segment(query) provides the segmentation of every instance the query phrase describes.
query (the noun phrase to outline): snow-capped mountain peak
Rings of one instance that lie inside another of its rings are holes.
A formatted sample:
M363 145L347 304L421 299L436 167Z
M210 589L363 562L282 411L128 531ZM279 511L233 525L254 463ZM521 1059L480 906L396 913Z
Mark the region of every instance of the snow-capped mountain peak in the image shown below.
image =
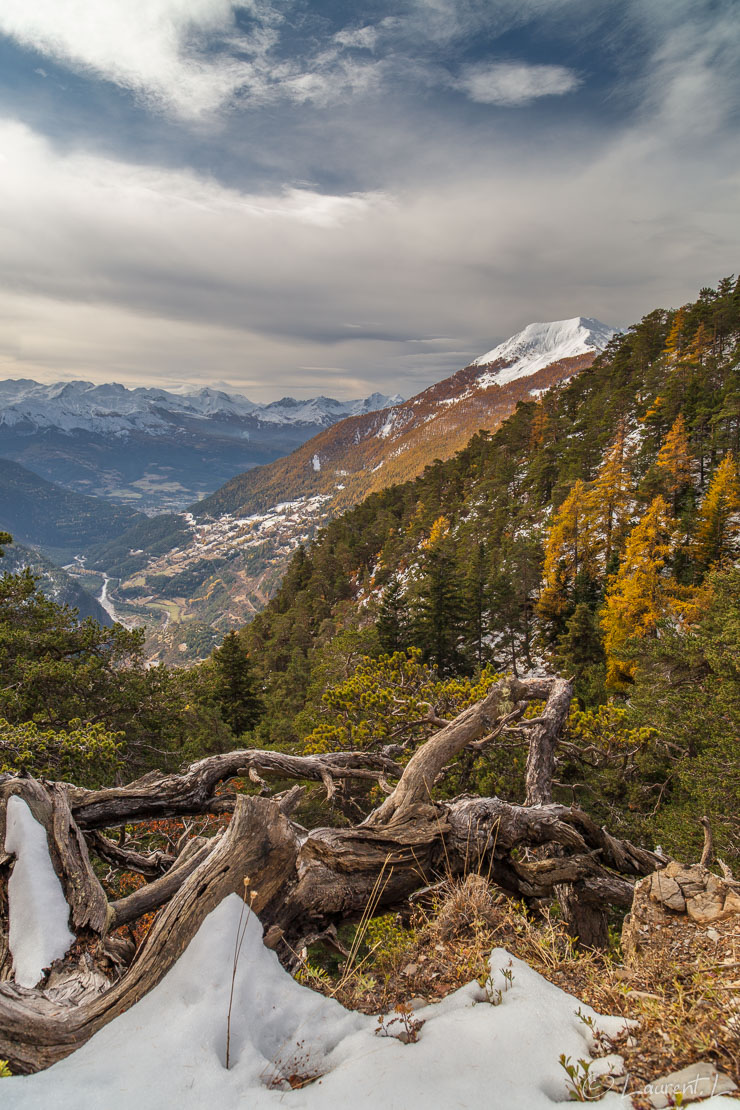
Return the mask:
M615 333L613 329L595 319L579 317L567 320L532 323L516 334L475 360L471 365L490 368L478 378L477 384L481 389L493 384L500 385L531 374L561 360L603 350Z

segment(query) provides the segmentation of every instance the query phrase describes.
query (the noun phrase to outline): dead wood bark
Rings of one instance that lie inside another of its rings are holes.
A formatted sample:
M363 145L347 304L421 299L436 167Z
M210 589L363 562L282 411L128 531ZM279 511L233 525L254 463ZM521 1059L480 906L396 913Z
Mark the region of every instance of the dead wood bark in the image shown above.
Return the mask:
M100 996L101 979L84 948L53 973L54 988L41 993L0 982L0 1053L17 1070L37 1070L68 1054L157 983L177 959L210 910L228 893L241 890L247 873L260 894L253 905L282 959L289 963L306 936L329 935L340 921L360 917L371 903L376 913L401 903L416 890L434 883L442 873L450 878L477 870L513 894L537 900L559 891L597 936L604 904L629 905L633 879L666 864L665 858L613 837L580 810L548 801L547 774L551 774L558 733L567 716L572 686L561 679L514 680L498 683L486 698L446 725L414 754L389 797L362 824L352 828L318 828L300 838L286 815L305 789L297 786L273 799L216 794L229 777L244 774L261 783L263 774L322 781L330 794L336 780L399 774L401 769L385 756L351 753L301 757L258 751L233 752L197 762L177 776L153 773L127 786L97 792L27 779L0 779L0 880L12 862L3 854L5 801L13 792L22 795L46 829L52 861L70 902L73 926L79 938L94 933L110 946L117 941L106 932L160 910L143 947L118 982ZM544 713L528 726L532 748L527 782L536 803L517 807L498 798L461 797L445 803L433 803L431 789L447 763L469 745L489 741L532 700L546 700ZM95 830L116 823L230 810L235 811L228 828L211 839L193 838L178 856L139 853L113 842ZM153 880L132 894L109 905L92 871L81 827L102 859L136 870ZM3 923L3 885L0 881L0 927Z
M467 746L489 732L495 731L501 717L519 703L548 697L556 680L522 680L510 678L497 683L482 701L470 707L419 748L407 765L395 790L365 821L364 826L389 824L396 815L411 806L430 802L432 789L438 776L447 764Z
M532 806L544 805L552 802L552 787L556 763L556 747L567 720L573 693L573 684L571 680L555 679L542 716L530 729L528 755L526 769L526 804ZM605 947L608 942L607 916L602 905L595 904L594 897L589 897L585 881L568 880L566 867L564 879L556 885L555 892L570 933L586 947ZM548 860L542 862L554 874L558 870L555 860ZM626 905L632 904L625 891ZM555 849L556 854L560 856L560 849Z
M9 1059L12 1071L29 1072L43 1069L80 1047L98 1030L145 995L175 963L208 914L228 893L244 891L244 877L251 876L255 896L252 906L257 915L268 910L295 864L297 845L290 824L274 803L258 798L239 797L231 823L212 850L176 892L157 918L136 960L122 979L99 998L72 1006L46 999L40 992L29 991L9 983L0 983L0 1057Z
M155 879L166 873L175 864L176 856L160 851L143 853L114 842L97 830L91 830L84 835L89 848L101 859L114 867L139 874L148 879Z
M529 747L526 768L526 804L531 806L551 803L552 799L552 783L555 767L555 753L558 741L568 717L573 693L573 684L571 680L555 679L550 690L545 708L537 721L528 729Z
M69 787L69 797L72 813L79 827L85 830L96 829L160 818L229 811L233 808L235 795L217 796L219 786L231 778L249 775L252 770L260 776L268 775L321 782L327 786L337 779L362 778L377 780L387 775L400 775L401 769L393 760L376 753L351 752L304 756L253 749L246 749L212 756L191 765L180 775L152 772L125 786L92 791L76 787Z

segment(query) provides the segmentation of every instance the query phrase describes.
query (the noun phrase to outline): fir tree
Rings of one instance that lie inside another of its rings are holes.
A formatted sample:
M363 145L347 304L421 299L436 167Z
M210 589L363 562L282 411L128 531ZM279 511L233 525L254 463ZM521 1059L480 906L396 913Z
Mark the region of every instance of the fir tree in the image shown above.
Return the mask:
M559 637L554 657L561 673L572 675L575 679L575 692L581 706L597 705L604 701L604 651L596 614L593 608L585 602L578 602L568 622L565 633Z
M594 482L591 501L600 531L603 535L603 561L605 569L609 572L614 548L620 546L629 522L630 491L632 483L632 477L625 445L625 435L624 424L620 423L617 436L605 456Z
M248 655L242 646L238 634L232 631L226 635L220 648L214 651L212 658L216 674L214 689L214 696L222 718L230 727L236 737L255 726L263 714L262 702L256 690Z
M376 626L379 644L382 651L389 654L405 650L409 645L409 621L408 600L402 585L398 578L394 576L386 586L378 611Z
M422 650L425 661L432 662L443 675L452 673L464 664L459 646L463 630L463 609L461 587L455 563L454 550L448 534L449 523L441 516L433 523L429 537L425 542L421 564L421 575L415 588L415 601L412 612L413 642Z

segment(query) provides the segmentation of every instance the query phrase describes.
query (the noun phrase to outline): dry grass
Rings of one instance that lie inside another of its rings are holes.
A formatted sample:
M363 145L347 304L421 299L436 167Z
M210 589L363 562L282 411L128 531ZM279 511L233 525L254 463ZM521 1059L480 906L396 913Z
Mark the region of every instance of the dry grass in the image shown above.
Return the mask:
M550 981L602 1013L623 1015L640 1023L615 1046L625 1060L629 1092L637 1092L648 1082L699 1060L711 1061L740 1085L740 919L736 917L715 927L721 938L717 940L690 922L655 933L637 962L627 966L617 948L609 954L578 950L559 919L547 912L535 918L480 877L473 874L462 881L442 884L427 906L417 908L407 926L387 916L365 926L366 953L355 964L357 974L319 972L305 977L316 988L339 999L344 1005L370 1013L387 1012L416 998L435 1001L472 979L486 979L491 947L502 946L526 962ZM642 1107L638 1095L633 1105Z

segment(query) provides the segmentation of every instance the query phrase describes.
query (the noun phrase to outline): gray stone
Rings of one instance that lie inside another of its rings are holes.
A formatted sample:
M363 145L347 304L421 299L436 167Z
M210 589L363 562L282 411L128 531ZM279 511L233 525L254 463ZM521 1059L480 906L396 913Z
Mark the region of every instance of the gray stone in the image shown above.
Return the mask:
M656 1110L675 1105L676 1095L681 1094L684 1104L714 1095L729 1093L737 1090L735 1083L728 1077L719 1072L711 1062L699 1062L679 1071L672 1073L646 1084L644 1091L648 1096L652 1105Z
M653 874L651 884L650 897L661 904L677 912L686 912L686 902L680 886L677 880L660 871Z

